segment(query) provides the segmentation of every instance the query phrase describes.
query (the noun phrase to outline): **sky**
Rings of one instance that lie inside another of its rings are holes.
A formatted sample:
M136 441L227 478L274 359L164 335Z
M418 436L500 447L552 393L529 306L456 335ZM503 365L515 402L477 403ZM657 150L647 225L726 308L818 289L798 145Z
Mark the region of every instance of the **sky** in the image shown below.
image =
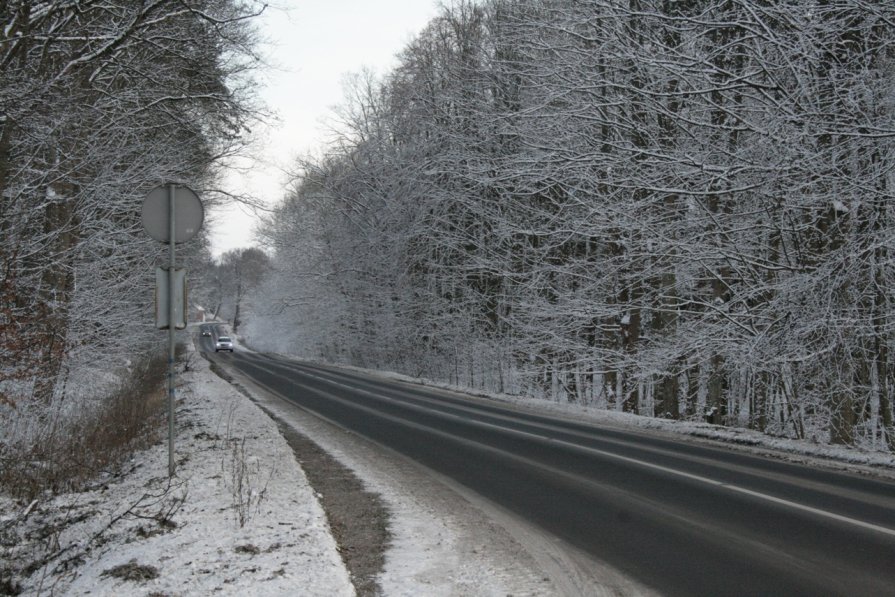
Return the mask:
M382 75L396 65L396 56L436 14L438 10L436 0L272 0L271 5L258 20L259 32L267 40L261 48L271 66L258 76L261 98L280 118L264 131L258 131L258 146L249 162L240 164L240 172L230 174L224 185L234 191L249 192L271 205L283 197L288 179L286 174L298 156L321 152L327 139L326 119L332 116L332 109L342 101L344 76L367 67ZM251 246L256 216L245 207L233 206L210 213L207 222L210 227L213 254L217 255L234 248Z

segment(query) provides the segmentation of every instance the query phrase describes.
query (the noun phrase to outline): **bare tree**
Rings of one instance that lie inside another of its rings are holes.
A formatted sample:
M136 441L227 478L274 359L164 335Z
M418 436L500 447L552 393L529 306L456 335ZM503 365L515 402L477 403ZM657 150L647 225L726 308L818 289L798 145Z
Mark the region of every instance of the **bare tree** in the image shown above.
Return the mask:
M94 3L14 0L0 3L0 201L0 352L0 393L19 402L33 398L44 405L68 393L72 370L84 375L97 359L108 359L107 370L126 366L132 356L152 345L151 334L143 334L151 322L152 270L163 249L144 236L139 223L140 203L150 188L168 179L184 182L200 191L207 203L215 203L214 184L223 159L241 149L247 125L257 117L249 72L257 64L249 18L263 10L263 3L162 0L140 3L117 1ZM205 240L201 238L185 249L187 259L200 252ZM122 336L120 329L126 324L138 332Z
M304 178L265 230L276 264L265 284L283 316L303 322L328 313L292 337L293 346L312 333L314 356L401 370L460 383L665 417L694 419L823 441L892 449L893 335L891 300L892 170L895 107L891 101L895 8L850 0L835 3L630 0L494 0L448 5L401 54L398 67L380 82L365 76L356 80L342 115L342 134L325 159L303 164ZM250 329L266 326L259 311Z

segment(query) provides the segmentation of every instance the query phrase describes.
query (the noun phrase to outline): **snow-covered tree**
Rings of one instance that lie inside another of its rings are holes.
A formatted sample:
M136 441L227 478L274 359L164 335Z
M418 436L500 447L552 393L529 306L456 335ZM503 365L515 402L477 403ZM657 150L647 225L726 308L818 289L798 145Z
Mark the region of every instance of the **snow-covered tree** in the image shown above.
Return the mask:
M0 373L0 461L19 460L49 445L104 409L105 401L124 377L136 375L147 352L158 349L162 336L153 330L154 268L164 263L165 247L145 236L140 222L141 202L152 188L166 181L184 182L199 192L208 209L218 200L217 178L224 159L241 149L249 125L256 117L250 74L256 62L249 18L263 9L263 3L238 0L177 0L78 2L58 0L7 0L0 3ZM205 237L180 246L179 257L187 267L207 249Z
M886 290L891 284L893 165L895 130L894 7L852 1L745 3L724 0L492 0L448 5L404 51L394 72L354 87L342 116L342 136L325 159L304 165L305 178L282 209L289 221L303 221L302 234L273 220L266 231L282 265L266 283L282 292L280 316L303 321L325 311L312 333L327 344L305 343L305 354L441 378L453 382L674 418L693 418L804 438L894 449L891 304ZM303 294L290 283L311 278L314 292ZM291 306L289 292L304 298L299 309Z

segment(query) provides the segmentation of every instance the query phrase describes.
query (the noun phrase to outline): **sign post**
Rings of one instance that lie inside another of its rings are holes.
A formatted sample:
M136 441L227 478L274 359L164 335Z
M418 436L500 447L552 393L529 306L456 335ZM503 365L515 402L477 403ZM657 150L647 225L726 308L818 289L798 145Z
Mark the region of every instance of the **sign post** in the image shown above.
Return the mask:
M157 308L157 326L168 331L168 410L169 452L168 467L169 477L173 477L175 469L174 458L174 415L176 379L175 363L176 331L178 325L176 305L178 297L185 303L185 280L178 286L178 274L175 249L176 243L186 241L194 237L202 225L204 218L204 209L197 195L187 187L173 183L169 183L153 189L144 200L142 208L142 218L145 231L154 239L168 244L168 263L166 297L157 296L158 302L165 301L167 305L167 318L158 316L161 310ZM182 309L183 321L186 322L185 304Z
M174 456L174 445L175 377L176 327L174 317L175 294L174 289L175 282L174 278L176 262L175 253L176 239L176 187L172 182L168 187L169 252L168 285L168 409L169 452L168 465L169 478L173 477L175 469Z

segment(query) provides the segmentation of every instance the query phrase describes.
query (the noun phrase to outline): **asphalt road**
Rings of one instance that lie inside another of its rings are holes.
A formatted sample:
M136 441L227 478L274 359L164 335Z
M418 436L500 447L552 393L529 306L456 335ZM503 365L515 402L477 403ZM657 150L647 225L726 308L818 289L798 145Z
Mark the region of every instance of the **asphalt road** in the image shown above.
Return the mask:
M798 465L721 448L673 440L648 433L623 431L536 413L484 400L327 367L301 364L275 357L240 351L215 355L222 365L232 367L279 396L329 420L406 455L521 516L642 583L668 595L895 595L895 486L893 482ZM213 350L212 338L204 337L201 346Z

